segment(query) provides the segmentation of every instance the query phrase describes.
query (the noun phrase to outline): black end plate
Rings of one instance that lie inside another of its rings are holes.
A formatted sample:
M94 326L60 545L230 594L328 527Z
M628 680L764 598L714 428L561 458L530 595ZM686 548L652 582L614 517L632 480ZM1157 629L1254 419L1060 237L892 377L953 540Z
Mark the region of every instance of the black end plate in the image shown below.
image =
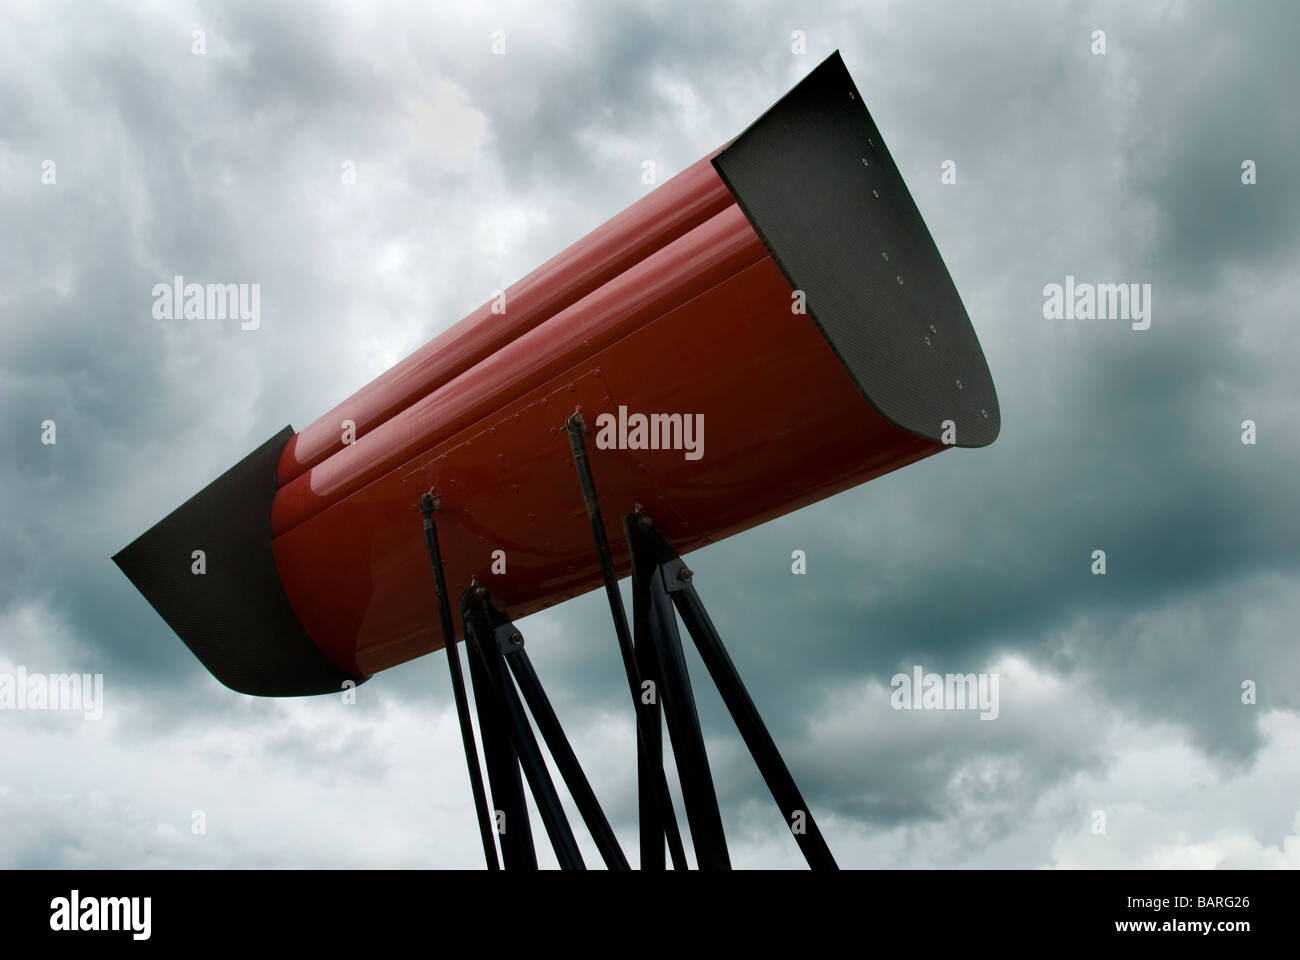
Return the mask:
M226 686L245 694L281 697L341 692L344 681L364 681L340 670L321 653L299 622L282 587L271 551L271 507L277 489L276 474L279 457L294 430L287 426L116 555L113 560L209 671ZM206 573L192 573L194 550L205 552Z
M956 446L979 447L992 443L1001 428L997 396L982 349L948 271L839 53L834 53L713 159L713 164L792 287L805 292L808 313L867 401L890 423L913 434L942 443L943 421L954 421Z

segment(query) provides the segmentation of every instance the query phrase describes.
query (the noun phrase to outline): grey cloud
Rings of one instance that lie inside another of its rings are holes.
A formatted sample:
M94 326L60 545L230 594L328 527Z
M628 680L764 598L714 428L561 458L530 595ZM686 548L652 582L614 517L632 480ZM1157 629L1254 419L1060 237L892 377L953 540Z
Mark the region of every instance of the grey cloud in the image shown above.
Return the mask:
M9 509L0 542L0 614L36 609L33 631L0 635L0 654L15 662L103 669L118 698L116 738L157 747L200 734L234 745L241 731L265 731L266 778L310 790L322 767L365 752L364 731L387 711L447 704L450 694L442 655L396 668L364 686L344 728L319 711L274 733L275 705L242 699L216 684L108 561L113 552L287 422L301 427L476 305L642 195L640 160L656 159L662 179L733 136L832 48L841 48L965 297L999 387L1004 433L987 451L952 451L696 553L697 584L809 799L863 857L901 830L940 862L1048 862L1066 827L1052 820L1021 830L1018 819L1053 797L1121 762L1078 728L1131 723L1172 730L1227 778L1274 754L1263 714L1295 710L1300 664L1291 653L1299 528L1291 502L1297 467L1293 267L1300 247L1289 163L1298 143L1290 97L1300 78L1287 46L1298 14L1285 3L1251 7L1007 4L994 9L640 3L510 12L242 3L214 8L102 11L91 31L58 7L0 35L0 278L0 493ZM627 692L603 597L596 592L523 622L532 656L623 835L635 837L629 736L597 718L627 715ZM1008 655L1023 658L1085 697L974 726L865 710L860 724L829 724L826 706L916 663L941 671L985 671ZM157 840L122 847L75 832L63 803L10 793L11 822L37 838L14 856L20 865L143 862L170 857L230 865L314 860L260 836L218 855ZM783 862L789 851L760 843L766 798L725 712L690 654L726 814L756 858ZM150 290L173 276L263 284L264 324L258 332L154 320ZM1043 320L1041 288L1065 277L1154 284L1153 326ZM476 146L454 129L413 136L409 109L442 91L484 123ZM129 790L93 815L146 836L145 801ZM364 767L378 781L402 783L403 765L387 756ZM474 863L474 844L447 837L435 856ZM454 784L465 777L455 740L439 759ZM1260 679L1260 711L1240 704L1239 683ZM330 795L345 820L362 794L350 786ZM790 30L808 31L809 56L789 55ZM57 419L59 444L40 446L39 423ZM1094 28L1108 30L1107 57L1087 52ZM508 56L490 55L490 30L507 30ZM1261 442L1244 448L1239 423L1257 419ZM1241 159L1258 161L1259 185L1240 184ZM808 576L789 573L792 549L808 551ZM1090 551L1107 550L1107 576L1089 574ZM190 54L190 30L207 30L208 55ZM39 183L44 159L58 161L58 186ZM958 163L955 187L938 182L944 159ZM379 857L406 863L398 834ZM78 756L86 738L69 731L61 749ZM351 159L359 182L344 189L338 172ZM215 746L214 769L235 764Z

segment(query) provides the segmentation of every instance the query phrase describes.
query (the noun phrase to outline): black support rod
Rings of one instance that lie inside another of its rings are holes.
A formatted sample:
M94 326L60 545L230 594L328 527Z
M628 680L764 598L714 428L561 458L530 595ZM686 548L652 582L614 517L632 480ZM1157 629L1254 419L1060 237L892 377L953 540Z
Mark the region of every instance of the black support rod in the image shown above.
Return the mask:
M521 641L504 655L526 703L554 761L608 869L629 870L629 864L570 744L534 669Z
M663 870L665 866L665 830L653 787L652 770L663 767L661 703L657 695L646 705L642 693L647 744L638 743L638 797L641 861L641 870ZM662 688L650 621L648 591L638 588L640 573L633 565L633 624L636 661L643 684L649 682L655 692ZM635 514L624 517L625 537L631 544L630 524L641 520L643 515Z
M720 813L676 620L655 555L644 547L643 529L652 522L646 514L625 515L623 524L631 551L634 622L637 628L637 657L653 658L656 701L660 700L670 735L697 864L703 869L729 869L730 863Z
M650 722L642 703L642 681L637 663L636 653L619 589L592 473L583 438L585 425L580 412L575 412L566 422L575 469L578 476L598 555L605 588L633 701L639 749L651 757L654 743L647 729ZM662 765L650 763L649 767L656 801L665 830L674 869L686 869L687 862Z
M734 721L810 867L814 869L838 869L834 858L781 754L762 720L689 577L678 577L670 589L670 595ZM666 579L671 566L662 568ZM685 570L677 559L676 566Z
M488 807L468 703L459 652L457 645L433 513L437 508L437 500L428 492L421 496L419 504L422 515L427 548L433 571L441 630L448 663L465 754L486 863L489 870L500 870L491 818Z
M659 664L663 709L679 774L683 798L698 866L702 869L719 870L731 869L721 817L702 732L672 605L664 586L662 570L655 568L650 571L645 586L648 592L652 633Z
M488 669L476 648L462 596L461 605L471 677L487 769L495 810L503 864L506 870L536 870L538 866L519 764Z
M489 605L484 587L467 590L461 601L467 639L473 655L480 657L488 676L498 709L503 712L507 722L506 729L528 782L560 867L564 869L585 869L584 864L574 836L509 673L503 655L503 648L522 643L522 637L507 620L504 629L488 612L496 610Z

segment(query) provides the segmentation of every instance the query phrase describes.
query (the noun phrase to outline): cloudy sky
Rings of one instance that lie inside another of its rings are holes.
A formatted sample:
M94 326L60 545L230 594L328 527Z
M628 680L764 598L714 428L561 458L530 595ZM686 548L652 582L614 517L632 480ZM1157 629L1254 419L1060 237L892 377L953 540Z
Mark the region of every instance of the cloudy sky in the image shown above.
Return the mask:
M287 423L302 427L491 296L644 194L645 159L666 178L734 136L835 48L843 54L963 295L999 390L1003 434L988 449L951 451L691 555L697 585L843 867L1300 867L1300 531L1295 494L1300 473L1300 191L1297 187L1300 8L1288 3L760 3L368 4L272 2L96 4L0 1L0 672L103 673L105 715L0 710L0 867L482 866L482 859L443 655L395 667L358 689L358 701L250 699L216 683L110 561L111 555ZM602 595L593 593L522 622L532 657L630 857L637 858L632 710ZM749 867L803 864L713 688L696 683L735 865ZM151 288L175 275L262 284L261 325L153 318ZM912 669L999 675L1000 715L890 709L891 676ZM1152 284L1151 321L1045 319L1043 288L1066 279ZM807 575L791 574L794 549L807 551Z

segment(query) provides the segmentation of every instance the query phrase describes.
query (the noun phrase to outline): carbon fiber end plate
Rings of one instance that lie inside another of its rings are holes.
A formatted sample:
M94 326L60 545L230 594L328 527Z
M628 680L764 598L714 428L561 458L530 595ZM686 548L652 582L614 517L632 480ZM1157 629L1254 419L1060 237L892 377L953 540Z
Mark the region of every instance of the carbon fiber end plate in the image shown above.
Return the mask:
M714 158L714 165L794 290L805 293L807 313L871 406L896 427L937 442L946 442L945 421L952 421L956 446L979 447L992 443L1001 429L995 388L980 344L944 262L874 122L837 51Z

